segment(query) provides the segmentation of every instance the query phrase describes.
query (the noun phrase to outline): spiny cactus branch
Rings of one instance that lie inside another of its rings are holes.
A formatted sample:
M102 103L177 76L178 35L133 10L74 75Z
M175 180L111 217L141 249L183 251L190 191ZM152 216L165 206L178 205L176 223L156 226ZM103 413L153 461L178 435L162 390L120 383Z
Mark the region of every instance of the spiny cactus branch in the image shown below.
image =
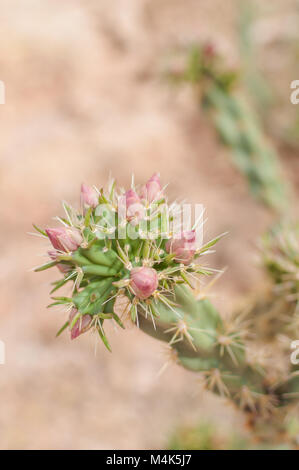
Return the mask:
M60 228L37 229L42 236L48 238L52 246L48 253L50 261L38 267L36 272L56 266L62 277L53 283L52 302L49 306L64 305L69 316L57 335L69 328L72 340L90 330L95 330L107 348L111 350L105 331L106 322L112 322L124 329L123 318L128 315L130 320L146 333L169 344L178 364L189 370L202 374L208 389L222 396L230 397L240 408L256 417L267 416L274 413L275 409L295 400L299 390L299 379L296 369L287 380L281 379L278 385L273 381L271 372L257 363L253 363L248 360L249 347L245 340L245 333L239 321L226 323L208 299L195 296L194 281L199 278L211 275L214 271L203 264L202 256L208 253L221 237L217 237L206 244L198 243L196 229L186 230L177 222L178 208L168 204L157 173L140 188L133 183L128 191L118 190L112 180L106 190L81 186L81 208L79 212L64 202L65 217L57 218L62 223ZM70 283L72 292L67 296L57 296L56 291ZM126 306L121 316L115 307L118 300L126 297Z

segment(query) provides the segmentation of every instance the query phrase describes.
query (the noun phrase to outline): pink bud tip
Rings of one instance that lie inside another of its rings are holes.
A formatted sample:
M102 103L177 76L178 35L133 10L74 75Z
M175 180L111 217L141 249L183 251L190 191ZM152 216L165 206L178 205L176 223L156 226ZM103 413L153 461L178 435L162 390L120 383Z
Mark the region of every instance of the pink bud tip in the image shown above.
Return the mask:
M181 233L180 238L168 240L166 244L166 251L169 253L175 254L175 261L188 265L192 261L194 254L196 250L196 234L195 229L191 231L186 231Z
M71 332L71 338L72 340L76 338L87 331L90 328L91 324L92 318L90 315L86 314L87 315L82 315L76 322L74 326L72 327ZM73 319L78 312L76 308L73 307L70 314L69 319L69 323L71 323Z
M125 194L127 210L132 204L140 203L140 199L138 195L133 189L129 189Z
M128 219L132 224L133 225L137 225L139 221L143 218L145 214L145 210L143 205L137 193L132 189L129 189L125 194L126 201L127 215Z
M210 42L208 42L204 45L203 50L203 52L206 57L210 59L215 57L216 53L216 49L214 44Z
M146 200L151 203L152 202L163 196L161 184L160 179L160 177L158 173L154 173L152 177L147 181L146 185L142 187L141 192L141 198Z
M66 265L68 264L59 263L56 265L60 272L64 274L68 273L70 270L70 266ZM50 250L49 249L48 254L51 260L55 261L57 259L58 255L57 251L54 250Z
M157 273L154 268L144 267L137 267L132 269L130 274L131 280L131 286L136 296L141 299L145 299L151 296L158 286L158 277Z
M63 227L61 228L50 228L45 230L52 244L55 249L63 252L70 251L75 251L81 244L83 240L82 236L79 230L72 227L68 228Z
M82 182L81 189L81 200L83 204L94 208L97 207L98 203L98 196L95 190L89 186L83 183Z

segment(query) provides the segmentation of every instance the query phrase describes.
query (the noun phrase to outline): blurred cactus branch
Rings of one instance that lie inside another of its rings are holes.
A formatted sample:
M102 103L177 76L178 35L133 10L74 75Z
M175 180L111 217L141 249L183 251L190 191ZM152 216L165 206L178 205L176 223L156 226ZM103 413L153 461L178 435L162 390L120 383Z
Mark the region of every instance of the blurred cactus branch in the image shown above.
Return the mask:
M168 71L168 77L176 83L191 83L196 98L205 112L209 115L221 141L230 149L231 157L234 164L246 178L251 192L256 198L271 208L280 212L288 205L288 189L282 175L277 153L264 134L263 127L254 110L250 104L240 86L241 71L229 69L225 65L212 44L193 45L187 53L187 64L182 70Z
M267 232L261 239L259 244L261 263L268 278L268 284L262 293L256 293L250 310L249 308L248 316L252 319L252 325L255 335L264 341L272 342L283 335L291 340L295 340L299 338L299 227L298 223L288 223L280 222Z

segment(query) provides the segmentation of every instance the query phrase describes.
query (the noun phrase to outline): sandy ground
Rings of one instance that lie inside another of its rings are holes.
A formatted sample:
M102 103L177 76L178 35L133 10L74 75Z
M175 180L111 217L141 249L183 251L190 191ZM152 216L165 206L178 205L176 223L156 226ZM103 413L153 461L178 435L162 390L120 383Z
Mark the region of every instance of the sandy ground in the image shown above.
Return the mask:
M33 274L29 269L41 263L45 245L42 240L27 235L33 221L41 226L50 225L54 215L61 214L60 199L78 204L78 192L81 181L102 186L111 172L121 185L129 185L132 171L140 182L159 170L164 184L170 181L169 192L173 198L183 198L192 203L204 203L207 212L206 239L225 231L230 232L209 261L212 266L230 268L219 282L215 301L223 311L228 310L239 296L261 282L263 276L254 265L255 240L273 219L272 215L249 196L245 181L231 166L225 150L218 145L205 117L200 115L189 91L171 89L160 76L172 47L179 42L214 38L233 61L237 53L232 46L236 33L236 5L235 1L173 0L113 0L108 3L101 0L37 1L1 0L2 52L0 58L1 79L6 84L6 104L1 106L0 173L1 258L0 263L0 338L6 345L6 364L0 367L0 448L95 449L157 448L167 445L168 436L179 423L206 417L225 427L241 425L242 419L231 407L207 393L201 395L194 375L172 364L160 378L156 376L166 360L163 347L134 328L127 331L109 331L113 353L106 352L100 343L95 350L96 339L88 334L71 343L67 334L55 340L55 334L65 318L60 310L47 310L49 285L56 277L55 271ZM286 163L286 173L293 174L299 164L293 157L291 169Z

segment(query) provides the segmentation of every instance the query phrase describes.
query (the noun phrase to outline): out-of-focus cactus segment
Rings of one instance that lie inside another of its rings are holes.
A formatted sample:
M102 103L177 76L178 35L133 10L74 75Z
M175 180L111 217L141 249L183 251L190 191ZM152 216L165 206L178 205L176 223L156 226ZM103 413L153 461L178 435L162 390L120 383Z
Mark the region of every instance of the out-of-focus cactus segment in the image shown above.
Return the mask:
M230 148L231 157L234 164L246 178L251 192L256 198L268 206L280 212L287 208L288 198L288 187L281 170L277 153L266 137L259 119L244 92L238 86L240 71L230 70L225 64L215 47L203 45L191 46L188 51L182 50L187 57L185 67L180 70L169 71L168 76L176 82L190 82L195 92L196 98L199 102L203 110L207 112L222 142ZM212 55L208 51L213 50Z

